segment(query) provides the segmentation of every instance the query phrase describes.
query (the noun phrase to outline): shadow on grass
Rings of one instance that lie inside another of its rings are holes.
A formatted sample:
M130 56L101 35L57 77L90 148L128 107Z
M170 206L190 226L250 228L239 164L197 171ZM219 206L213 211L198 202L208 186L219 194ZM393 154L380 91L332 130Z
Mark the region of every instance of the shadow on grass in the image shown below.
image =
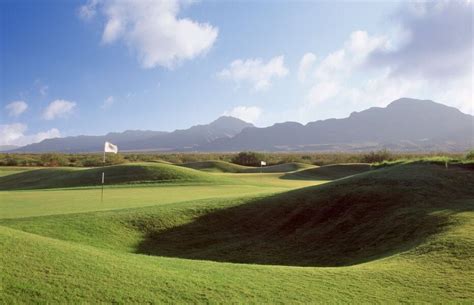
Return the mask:
M307 169L285 174L280 177L281 179L302 180L334 180L358 174L366 172L372 170L371 164L336 164L334 165L329 165L313 168Z
M187 224L165 230L146 232L146 237L136 250L144 254L224 262L299 266L338 266L358 264L408 250L422 243L432 235L446 230L450 223L449 218L452 213L474 209L473 204L460 203L459 199L474 198L474 172L460 169L447 170L442 167L413 165L390 168L348 178L319 186L306 188L262 199L251 201L241 205L213 211Z

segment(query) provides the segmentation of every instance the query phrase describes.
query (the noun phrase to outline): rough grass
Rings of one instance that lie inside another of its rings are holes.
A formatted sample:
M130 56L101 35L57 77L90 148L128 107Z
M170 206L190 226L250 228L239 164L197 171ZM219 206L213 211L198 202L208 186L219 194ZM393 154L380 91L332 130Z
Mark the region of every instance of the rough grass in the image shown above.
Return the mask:
M295 162L274 165L262 167L255 167L245 166L234 164L229 162L221 161L204 161L200 162L195 162L187 163L180 166L196 169L203 171L211 172L234 173L279 173L290 172L307 168L310 168L314 166L308 164Z
M0 190L15 190L74 187L95 186L101 185L102 172L105 172L106 185L148 183L173 183L177 182L181 183L185 182L194 183L211 183L215 182L215 178L205 173L177 166L160 163L132 163L134 164L117 165L98 168L84 169L61 168L41 169L33 171L28 171L6 176L0 177Z
M322 185L278 194L196 200L192 196L186 201L132 209L0 220L0 246L8 251L1 251L3 289L0 293L1 303L42 303L46 302L69 303L87 302L150 303L160 302L187 303L406 303L473 303L474 296L474 171L462 166L448 167L430 164L406 164L374 170ZM129 198L140 196L139 188L123 188L130 191ZM303 180L274 180L282 181L307 183ZM57 191L30 191L53 194ZM241 180L234 188L243 187Z

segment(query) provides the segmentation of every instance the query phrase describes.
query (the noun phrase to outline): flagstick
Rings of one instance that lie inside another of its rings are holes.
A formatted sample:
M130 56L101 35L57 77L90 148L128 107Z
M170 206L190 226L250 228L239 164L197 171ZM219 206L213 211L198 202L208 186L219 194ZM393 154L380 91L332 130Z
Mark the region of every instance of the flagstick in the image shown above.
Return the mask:
M106 173L102 172L102 183L101 198L101 203L103 203L103 199L104 187L104 180L105 174Z
M104 187L105 173L103 170L102 175L102 182L101 197L101 203L103 203L103 199ZM104 150L103 157L103 162L105 167L105 148Z

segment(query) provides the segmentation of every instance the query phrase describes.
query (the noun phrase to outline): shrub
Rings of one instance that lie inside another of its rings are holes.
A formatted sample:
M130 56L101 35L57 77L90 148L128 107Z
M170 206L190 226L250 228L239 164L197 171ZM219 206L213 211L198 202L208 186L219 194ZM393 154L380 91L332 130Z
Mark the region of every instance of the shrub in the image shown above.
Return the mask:
M63 155L55 153L49 153L45 154L42 154L40 158L41 162L42 162L43 166L48 166L52 167L59 166L64 166L68 165L68 160Z
M237 156L233 157L231 161L236 164L247 166L259 166L261 161L265 158L264 154L255 152L249 152L251 151L247 152L240 152Z
M474 149L472 150L471 150L466 154L465 159L470 160L474 160Z
M367 163L373 163L387 161L391 161L394 159L392 153L385 149L383 150L377 151L373 151L363 155L362 160L362 162Z

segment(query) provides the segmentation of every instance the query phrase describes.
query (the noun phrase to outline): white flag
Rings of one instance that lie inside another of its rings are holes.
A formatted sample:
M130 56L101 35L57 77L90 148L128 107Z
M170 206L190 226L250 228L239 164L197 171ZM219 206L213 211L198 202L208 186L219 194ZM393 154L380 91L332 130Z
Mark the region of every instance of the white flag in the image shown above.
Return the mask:
M266 162L265 161L261 161L261 166L266 166Z
M104 151L104 152L108 152L117 154L118 152L118 147L115 145L109 142L105 142Z

